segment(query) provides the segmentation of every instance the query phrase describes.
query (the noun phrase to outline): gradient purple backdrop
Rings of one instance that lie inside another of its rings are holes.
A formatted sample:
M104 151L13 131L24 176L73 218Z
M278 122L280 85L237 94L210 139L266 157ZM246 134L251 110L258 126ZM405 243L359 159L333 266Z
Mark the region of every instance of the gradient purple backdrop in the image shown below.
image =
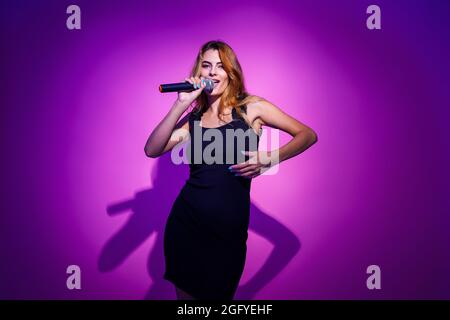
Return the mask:
M318 132L319 142L304 153L281 164L277 174L254 178L251 191L252 203L247 262L236 298L271 299L381 299L450 298L449 147L450 30L448 1L323 1L261 1L205 1L120 1L2 1L0 16L2 45L1 92L2 188L0 297L19 299L175 299L172 285L163 279L162 237L165 221L173 201L188 175L188 166L173 166L168 156L157 159L146 158L143 147L148 136L168 110L177 95L158 93L158 84L186 78L199 48L207 40L222 39L231 45L239 57L249 92L261 95ZM366 29L366 8L375 3L382 9L382 31ZM66 27L66 7L71 4L80 5L82 30L69 31ZM82 290L66 289L66 268L73 263L81 267ZM373 263L381 266L381 290L366 289L366 268ZM282 144L291 137L281 132Z

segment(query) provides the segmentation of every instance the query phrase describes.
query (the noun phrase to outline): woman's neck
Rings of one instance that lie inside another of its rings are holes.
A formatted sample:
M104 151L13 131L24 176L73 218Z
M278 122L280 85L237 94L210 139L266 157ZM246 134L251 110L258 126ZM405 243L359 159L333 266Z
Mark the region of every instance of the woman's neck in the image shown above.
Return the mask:
M208 96L208 107L207 111L216 116L218 115L221 98L221 96Z
M218 116L220 103L221 99L221 96L214 96L212 97L208 96L208 107L205 112L207 112L214 116ZM222 113L226 115L231 113L232 108L229 108L225 110Z

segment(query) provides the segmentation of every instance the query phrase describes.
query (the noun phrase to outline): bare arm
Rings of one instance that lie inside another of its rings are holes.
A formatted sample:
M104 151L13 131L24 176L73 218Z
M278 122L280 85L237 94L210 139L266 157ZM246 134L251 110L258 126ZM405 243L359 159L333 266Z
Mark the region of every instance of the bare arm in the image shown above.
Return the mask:
M188 139L189 133L189 126L188 115L184 116L177 124L177 122L181 116L185 111L187 107L184 103L182 103L177 100L173 105L167 114L156 127L149 136L145 145L145 153L148 157L155 158L160 156L171 149L180 142Z
M278 152L278 163L295 156L303 152L318 141L317 134L309 127L284 112L276 106L266 100L258 102L257 111L262 125L265 125L270 127L279 129L290 134L293 138L285 145L274 151Z
M228 167L236 174L248 178L254 178L262 173L272 166L297 155L301 153L317 142L317 134L311 128L292 117L271 103L266 100L248 104L255 110L255 117L261 124L287 132L294 138L286 144L278 149L270 151L250 151L246 153L252 157L247 161Z
M145 145L144 149L145 153L148 157L155 158L160 156L171 149L180 142L189 139L189 126L188 115L187 115L177 123L178 120L188 107L201 93L206 86L204 78L197 77L193 77L184 79L194 85L198 89L188 92L178 92L178 97L168 113L151 133Z

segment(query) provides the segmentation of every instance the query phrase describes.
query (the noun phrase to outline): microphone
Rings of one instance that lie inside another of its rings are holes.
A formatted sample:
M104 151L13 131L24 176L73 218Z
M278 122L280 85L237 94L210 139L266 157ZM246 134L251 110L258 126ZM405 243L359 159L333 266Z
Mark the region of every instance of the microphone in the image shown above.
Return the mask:
M189 92L199 89L193 87L195 86L187 81L186 82L174 83L166 84L162 84L159 86L159 90L161 93L172 92ZM203 80L207 83L204 89L210 93L213 91L214 87L214 81L211 79L207 78Z

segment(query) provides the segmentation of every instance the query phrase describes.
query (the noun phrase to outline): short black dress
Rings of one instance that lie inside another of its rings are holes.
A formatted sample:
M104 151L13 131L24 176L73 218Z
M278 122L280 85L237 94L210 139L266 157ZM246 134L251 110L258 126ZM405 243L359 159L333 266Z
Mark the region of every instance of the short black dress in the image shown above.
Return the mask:
M248 155L237 156L242 150L251 151L258 150L259 136L238 114L235 108L232 108L232 121L215 129L215 134L208 135L209 128L200 127L201 112L191 111L189 117L190 140L188 144L187 160L189 160L190 174L175 201L166 222L164 237L165 271L164 278L195 298L203 300L232 300L239 283L244 267L246 257L250 206L250 193L251 179L236 175L227 168L234 164L249 160ZM215 156L215 151L221 152L222 163L213 163L209 160L195 158L195 145L200 143L202 152L217 139L218 131L224 140L223 148L209 148L211 155ZM227 153L234 149L234 153L227 158ZM246 106L242 106L241 111L246 113ZM232 134L238 131L242 135Z

